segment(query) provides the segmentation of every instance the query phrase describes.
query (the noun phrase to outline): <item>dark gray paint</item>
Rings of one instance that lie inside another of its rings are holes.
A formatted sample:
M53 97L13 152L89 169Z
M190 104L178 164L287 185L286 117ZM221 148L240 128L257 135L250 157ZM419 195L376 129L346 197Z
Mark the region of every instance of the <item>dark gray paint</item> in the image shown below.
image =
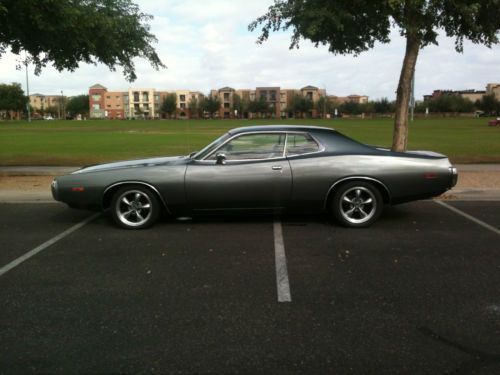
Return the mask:
M445 156L431 152L413 152L399 153L362 144L328 128L300 126L259 126L234 129L227 133L229 138L252 132L308 132L325 148L321 152L304 155L257 161L229 161L224 165L216 165L214 161L197 160L186 157L155 158L104 164L84 168L72 174L56 178L58 188L54 190L54 198L72 206L101 208L107 203L105 193L112 194L118 186L129 183L142 184L155 188L172 214L183 214L199 210L270 209L323 210L328 197L338 182L351 179L365 179L377 182L380 188L386 191L391 204L440 195L451 187L450 163ZM84 192L72 192L73 187L84 187Z

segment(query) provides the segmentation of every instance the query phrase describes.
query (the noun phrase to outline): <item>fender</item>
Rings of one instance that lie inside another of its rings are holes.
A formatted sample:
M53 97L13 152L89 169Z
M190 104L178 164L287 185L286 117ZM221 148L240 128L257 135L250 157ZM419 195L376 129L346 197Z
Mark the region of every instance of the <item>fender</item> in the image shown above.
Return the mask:
M150 184L140 181L129 180L131 181L123 181L116 183L113 184L107 187L104 191L102 195L103 199L103 201L101 204L104 210L104 198L109 190L121 185L126 185L133 184L145 186L149 188L155 192L161 201L163 205L169 214L171 214L171 212L168 207L163 197L160 193L157 188Z
M363 176L350 176L341 179L335 182L329 189L325 198L324 203L324 208L327 209L328 200L330 196L330 194L335 188L335 187L344 182L350 181L353 180L364 180L374 182L379 185L383 187L389 199L389 204L392 200L392 198L390 192L388 188L384 183L377 179L371 177Z

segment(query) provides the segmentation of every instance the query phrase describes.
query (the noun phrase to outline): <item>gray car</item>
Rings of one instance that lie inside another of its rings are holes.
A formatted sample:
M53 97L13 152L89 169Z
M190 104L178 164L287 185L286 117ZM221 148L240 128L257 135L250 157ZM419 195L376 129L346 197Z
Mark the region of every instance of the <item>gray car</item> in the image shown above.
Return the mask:
M446 156L429 151L393 152L387 149L362 144L329 128L279 125L244 127L231 130L201 150L187 156L155 158L111 163L85 167L68 175L57 177L52 184L53 198L74 208L109 209L116 225L128 229L139 229L148 227L155 223L162 211L177 217L213 212L247 212L251 211L316 213L328 211L343 225L351 227L365 227L371 225L381 214L384 204L395 204L438 196L454 186L457 181L457 170L450 163Z

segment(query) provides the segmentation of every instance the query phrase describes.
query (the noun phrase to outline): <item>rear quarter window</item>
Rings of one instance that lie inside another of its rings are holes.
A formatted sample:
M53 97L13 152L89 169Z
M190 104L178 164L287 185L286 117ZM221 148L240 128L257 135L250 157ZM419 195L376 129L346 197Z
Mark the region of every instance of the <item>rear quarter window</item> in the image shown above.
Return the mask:
M294 156L299 155L316 152L320 150L318 143L308 134L288 134L287 143L287 156Z

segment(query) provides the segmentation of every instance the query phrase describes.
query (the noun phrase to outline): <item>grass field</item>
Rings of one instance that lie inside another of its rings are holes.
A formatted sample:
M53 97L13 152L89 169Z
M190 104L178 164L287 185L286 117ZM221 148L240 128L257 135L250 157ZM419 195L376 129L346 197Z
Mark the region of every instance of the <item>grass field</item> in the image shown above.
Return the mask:
M76 166L116 160L164 155L183 155L199 149L229 129L240 126L278 124L302 124L332 127L349 136L365 143L383 146L391 146L393 121L389 119L302 120L182 120L142 121L36 121L29 123L25 121L0 122L0 165L61 165ZM444 118L442 119L416 119L410 126L409 149L418 150L431 150L447 154L454 163L469 163L500 162L500 127L487 127L487 118Z

